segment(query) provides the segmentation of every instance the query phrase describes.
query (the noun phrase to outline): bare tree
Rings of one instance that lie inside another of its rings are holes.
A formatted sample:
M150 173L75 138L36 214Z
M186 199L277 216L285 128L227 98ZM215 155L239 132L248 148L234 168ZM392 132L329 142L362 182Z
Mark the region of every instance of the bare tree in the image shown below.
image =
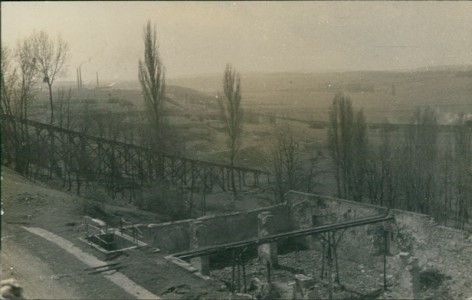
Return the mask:
M241 88L240 75L233 68L230 64L227 64L224 75L223 85L224 93L224 97L219 97L218 100L221 116L228 139L227 141L230 152L231 180L233 194L235 197L237 193L235 184L234 173L234 161L240 147L240 140L243 123L243 110L241 106Z
M436 204L438 163L438 138L437 115L435 111L427 107L424 109L417 109L413 116L411 123L407 129L403 140L401 152L402 160L399 161L401 170L399 174L404 194L404 200L403 207L410 210L429 214Z
M461 114L459 120L454 129L455 174L455 181L456 205L455 209L456 213L455 220L457 228L464 229L465 225L469 220L469 212L472 193L472 129L466 126L465 121L464 114Z
M0 107L2 115L5 115L13 119L17 115L17 111L15 97L15 87L17 86L18 78L16 70L12 65L11 53L10 49L2 46L1 51L0 87L1 95L1 105ZM19 143L17 122L4 120L2 123L3 131L4 132L8 131L10 134L4 136L2 140L2 162L6 164L11 164L17 156L16 154Z
M398 193L398 180L397 163L398 159L395 154L396 154L395 147L391 140L392 139L391 135L392 127L388 122L385 122L380 130L381 138L381 144L377 147L371 144L366 152L369 155L369 159L365 161L365 176L367 191L371 202L383 206L393 207L395 206Z
M363 196L365 168L365 152L367 147L366 122L362 111L358 112L355 118L351 100L343 95L339 94L334 97L333 103L330 109L328 135L328 146L329 152L335 167L335 175L337 184L338 196L348 199L352 198L357 201L361 201Z
M165 95L165 71L158 52L158 48L156 28L151 26L151 22L149 20L144 29L144 61L139 60L139 72L138 74L142 89L144 100L147 110L149 122L152 128L154 135L154 143L162 145L162 141L163 136L162 131L162 120L163 112L162 108Z
M30 102L34 99L34 94L33 90L38 78L38 71L36 67L36 59L34 56L33 44L31 39L25 39L18 42L16 57L19 69L20 84L18 94L18 101L20 105L20 119L25 120L21 124L21 156L20 161L24 164L21 168L23 174L28 175L30 160L30 147L28 129L28 107L30 106Z
M31 101L34 97L33 89L37 79L37 72L35 66L35 59L33 54L31 41L27 39L19 41L14 53L10 53L8 49L2 47L2 70L1 74L2 104L2 112L20 122L12 121L6 124L11 134L9 135L10 147L10 151L14 151L15 165L15 169L22 174L27 175L29 168L29 143L28 126L26 121L28 116L28 108Z
M69 55L69 47L68 43L58 36L56 41L50 38L46 32L42 31L38 33L34 33L31 38L36 66L43 78L43 82L48 85L51 114L50 124L54 124L54 111L52 87L55 80L64 74L65 70L65 65Z
M281 203L284 201L284 195L288 190L297 189L299 188L301 173L301 158L300 143L294 139L294 135L290 127L287 125L276 128L275 136L276 144L271 154L271 158L275 180L277 197Z
M1 51L1 64L0 75L1 79L0 83L2 104L0 108L2 110L2 114L5 114L10 116L14 116L17 112L15 100L15 88L18 81L18 77L16 69L12 66L11 51L7 47L2 46Z
M367 127L365 118L363 110L359 110L356 115L353 126L353 132L352 151L352 170L351 174L352 178L350 180L352 187L352 191L353 199L357 201L362 201L366 184L365 179L367 158L368 144L367 136L366 131Z
M20 115L24 120L28 119L28 107L29 103L34 97L33 93L33 89L37 81L38 75L38 71L36 67L36 58L34 57L34 53L33 44L31 39L24 39L26 40L19 41L17 46L16 57L19 69L20 82L19 101L21 109Z

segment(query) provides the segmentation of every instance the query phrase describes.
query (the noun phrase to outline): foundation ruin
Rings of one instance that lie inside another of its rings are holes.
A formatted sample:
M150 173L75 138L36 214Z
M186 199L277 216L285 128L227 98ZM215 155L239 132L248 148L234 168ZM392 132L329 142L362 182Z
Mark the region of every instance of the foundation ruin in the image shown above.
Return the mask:
M184 268L190 273L203 279L220 281L233 299L270 298L310 299L315 298L349 299L376 298L395 298L412 299L424 297L442 287L442 292L453 298L469 296L472 292L469 267L472 263L472 237L466 232L436 225L430 216L345 200L291 191L287 195L285 203L250 211L204 217L167 223L134 225L143 235L139 238L151 247L159 248L162 252L167 254L166 259Z

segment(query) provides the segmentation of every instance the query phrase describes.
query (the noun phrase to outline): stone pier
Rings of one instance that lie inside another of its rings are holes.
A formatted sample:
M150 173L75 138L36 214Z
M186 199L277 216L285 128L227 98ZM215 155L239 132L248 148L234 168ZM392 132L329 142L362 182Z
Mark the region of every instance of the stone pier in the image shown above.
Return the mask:
M396 278L395 288L393 292L393 297L401 299L418 299L420 295L419 268L418 263L418 259L407 252L402 252L398 254L399 260L400 269L397 275L396 273L397 280Z
M191 223L190 228L191 235L190 246L191 249L196 249L204 246L204 236L203 236L205 229L205 224L201 221L195 221ZM209 256L202 256L200 257L192 258L190 262L194 267L198 269L201 274L206 275L210 275L210 261Z
M264 265L268 263L272 266L278 265L278 257L277 242L271 242L273 243L263 244L258 247L258 255L260 262ZM275 220L273 215L269 212L263 212L258 215L258 236L261 237L268 236L274 234L275 224Z

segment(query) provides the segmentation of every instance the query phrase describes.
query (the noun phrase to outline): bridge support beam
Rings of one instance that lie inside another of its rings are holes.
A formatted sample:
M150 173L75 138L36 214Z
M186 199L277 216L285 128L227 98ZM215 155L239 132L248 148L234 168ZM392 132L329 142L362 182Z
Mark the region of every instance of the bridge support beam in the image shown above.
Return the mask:
M261 263L265 265L268 264L271 266L275 266L278 265L278 256L277 241L265 244L258 245L258 256ZM275 233L275 220L273 215L269 212L264 212L258 215L258 233L259 237L263 237L271 235Z
M203 237L205 226L202 221L196 221L191 224L191 238L190 245L191 249L196 249L204 245ZM206 275L210 275L210 258L207 254L206 256L201 256L190 259L191 264L199 270L201 274Z

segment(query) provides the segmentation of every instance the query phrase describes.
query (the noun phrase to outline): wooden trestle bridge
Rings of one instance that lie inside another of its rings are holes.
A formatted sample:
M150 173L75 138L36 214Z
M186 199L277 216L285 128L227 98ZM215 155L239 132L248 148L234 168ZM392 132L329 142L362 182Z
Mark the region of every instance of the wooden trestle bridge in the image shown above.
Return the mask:
M130 192L151 186L157 181L164 180L179 188L190 189L194 192L201 192L210 193L215 189L222 191L228 191L232 189L230 181L231 169L229 165L208 162L169 154L137 145L120 142L93 136L51 125L29 120L19 120L9 116L2 115L2 156L3 164L24 164L23 173L28 176L35 178L39 175L46 175L52 178L58 178L69 184L69 189L73 183L79 193L81 184L92 182L97 183L105 188L110 195L114 197L116 193L125 190ZM260 187L267 188L271 181L269 173L262 170L239 167L233 167L237 191L253 187ZM21 136L16 129L22 128Z

